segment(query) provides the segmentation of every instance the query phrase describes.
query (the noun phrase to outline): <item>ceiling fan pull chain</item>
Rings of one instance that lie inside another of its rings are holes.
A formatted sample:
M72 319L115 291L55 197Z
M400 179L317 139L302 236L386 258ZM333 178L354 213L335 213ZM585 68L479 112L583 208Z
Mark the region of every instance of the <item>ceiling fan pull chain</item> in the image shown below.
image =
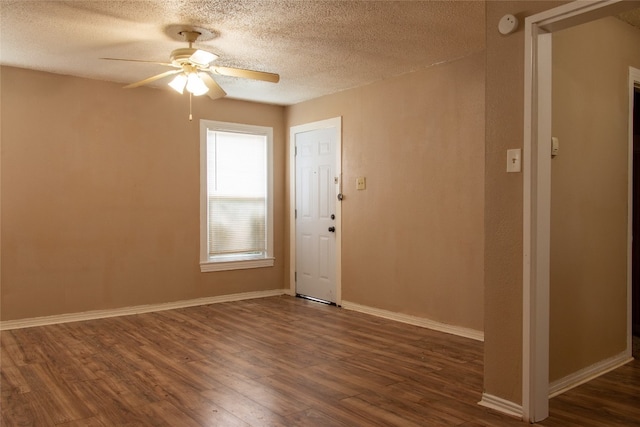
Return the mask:
M189 121L192 121L192 94L193 93L189 92Z

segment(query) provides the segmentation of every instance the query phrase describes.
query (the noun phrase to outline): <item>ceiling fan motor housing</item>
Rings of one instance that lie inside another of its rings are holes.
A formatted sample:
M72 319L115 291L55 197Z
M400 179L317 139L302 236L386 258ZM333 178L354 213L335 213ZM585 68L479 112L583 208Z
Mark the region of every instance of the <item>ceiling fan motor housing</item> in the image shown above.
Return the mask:
M194 48L180 48L172 51L170 57L172 63L177 66L181 66L187 63L193 62L191 56L198 50ZM207 64L198 64L196 65L207 66Z

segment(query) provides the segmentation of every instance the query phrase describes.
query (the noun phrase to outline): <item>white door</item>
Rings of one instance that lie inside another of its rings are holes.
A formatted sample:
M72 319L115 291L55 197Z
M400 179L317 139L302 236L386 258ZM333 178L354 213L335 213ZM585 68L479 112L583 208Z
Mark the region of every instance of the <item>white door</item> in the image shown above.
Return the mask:
M336 166L337 150L337 135L340 128L326 127L293 133L296 152L295 157L295 197L296 257L295 268L296 294L335 303L337 299L336 268L336 249L337 233L339 233L336 207L340 176Z

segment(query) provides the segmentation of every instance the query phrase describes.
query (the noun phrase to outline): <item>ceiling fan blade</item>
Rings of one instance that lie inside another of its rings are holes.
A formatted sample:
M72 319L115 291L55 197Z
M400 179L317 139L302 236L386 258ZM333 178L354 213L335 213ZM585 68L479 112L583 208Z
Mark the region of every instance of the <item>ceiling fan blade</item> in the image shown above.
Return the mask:
M190 56L189 60L194 63L202 67L206 67L213 61L219 57L216 54L206 51L198 49Z
M152 61L142 60L129 59L115 58L98 58L104 60L119 61L134 62L145 63L154 64L172 67L177 68L174 64L163 62Z
M210 66L209 70L214 73L227 76L238 77L277 83L280 78L278 74L271 73L258 71L234 68L228 67Z
M217 82L206 73L200 73L199 75L202 80L209 89L209 90L206 94L208 97L214 100L226 96L226 92L221 88Z
M165 77L172 75L177 74L182 72L181 68L180 70L172 70L156 75L140 81L124 86L125 89L134 88L147 84Z

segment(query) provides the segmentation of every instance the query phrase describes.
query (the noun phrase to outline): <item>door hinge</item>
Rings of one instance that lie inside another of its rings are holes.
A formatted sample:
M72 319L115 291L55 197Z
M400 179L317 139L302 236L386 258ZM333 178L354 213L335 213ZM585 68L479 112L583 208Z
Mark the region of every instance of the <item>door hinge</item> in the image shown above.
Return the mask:
M297 282L297 272L294 272L294 282Z
M294 146L294 156L297 156L297 146Z
M294 219L297 219L297 209L295 209L294 212Z

